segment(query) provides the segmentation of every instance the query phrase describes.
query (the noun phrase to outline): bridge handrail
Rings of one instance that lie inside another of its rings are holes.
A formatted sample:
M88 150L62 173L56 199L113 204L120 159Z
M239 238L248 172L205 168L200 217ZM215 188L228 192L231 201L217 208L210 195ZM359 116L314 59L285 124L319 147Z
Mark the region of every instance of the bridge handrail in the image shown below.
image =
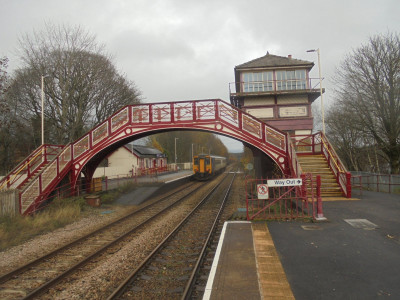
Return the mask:
M16 166L13 170L6 175L0 182L0 190L6 187L11 187L13 183L17 181L24 173L24 171L28 173L33 173L44 163L48 161L48 155L54 155L50 150L56 150L53 148L59 149L64 146L59 145L55 145L45 144L40 146L36 149ZM36 159L41 158L40 162ZM25 180L19 184L20 186ZM35 163L39 163L36 166ZM30 167L33 166L33 168Z
M332 158L334 158L334 162L336 166L340 172L346 173L348 172L347 170L334 149L326 136L321 131L321 139L324 145L324 148L326 148Z
M91 152L116 142L116 140L108 141L107 138L119 135L123 136L134 131L139 133L141 129L148 130L149 123L154 126L152 130L165 126L185 125L194 122L198 125L212 123L216 124L212 129L217 132L222 131L222 128L228 128L233 133L240 132L247 135L247 142L258 144L263 147L265 151L270 151L276 153L275 160L285 172L290 171L289 164L286 160L288 148L288 138L285 133L265 123L251 115L238 109L230 104L219 99L204 99L206 100L134 104L123 107L75 141L64 147L57 157L46 166L20 193L21 213L32 211L30 206L40 201L39 197L44 197L49 187L53 187L58 179L60 181L66 165L78 161L84 162L91 157ZM61 158L66 150L70 152L64 157L69 157L68 162L61 166ZM80 164L73 165L78 169L74 168L73 177L80 171ZM35 197L39 200L31 200ZM220 123L215 123L216 119Z
M32 197L36 198L40 196L47 189L53 185L57 178L58 180L64 172L65 173L66 166L72 162L71 155L71 147L72 143L69 143L61 149L61 151L51 160L48 163L42 171L34 176L31 180L27 185L23 187L19 194L20 202L20 210L23 215L30 207L34 201ZM62 164L61 159L66 152L69 159L66 163ZM36 203L36 207L41 203ZM68 149L70 153L68 155ZM37 208L33 208L33 212L34 210Z

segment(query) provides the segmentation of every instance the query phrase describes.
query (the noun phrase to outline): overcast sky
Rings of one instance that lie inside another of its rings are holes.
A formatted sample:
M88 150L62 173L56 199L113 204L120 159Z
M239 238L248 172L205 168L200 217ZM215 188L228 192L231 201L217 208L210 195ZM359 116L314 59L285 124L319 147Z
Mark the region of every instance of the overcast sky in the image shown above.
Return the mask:
M46 21L55 24L79 25L96 36L99 43L105 44L106 49L114 58L114 63L120 71L137 84L147 102L176 101L198 99L219 98L229 102L229 83L234 81L233 68L237 65L265 55L268 50L270 54L285 56L291 54L294 58L316 62L311 75L318 78L317 53L306 53L306 50L319 48L321 52L321 68L325 86L324 103L328 107L333 101L331 79L343 58L354 49L368 42L369 36L390 31L400 32L400 0L304 0L300 1L244 0L129 0L34 0L0 0L0 56L6 56L10 59L9 72L21 65L16 54L19 37L34 30L42 30ZM241 144L228 142L223 139L230 150L242 149Z

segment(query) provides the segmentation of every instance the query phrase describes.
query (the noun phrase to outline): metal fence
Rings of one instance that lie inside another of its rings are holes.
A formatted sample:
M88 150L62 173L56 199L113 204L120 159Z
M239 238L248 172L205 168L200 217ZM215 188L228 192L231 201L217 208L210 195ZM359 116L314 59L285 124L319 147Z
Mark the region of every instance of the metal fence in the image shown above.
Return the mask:
M245 179L246 195L246 202L247 220L275 220L307 218L314 219L323 217L322 210L322 204L320 194L320 188L321 184L320 179L317 187L313 180L311 174L302 174L302 186L290 186L274 187L268 186L268 179L254 179L249 177ZM274 181L284 181L288 179L277 179Z
M355 172L351 172L352 176L352 185L354 189L367 190L381 192L391 193L395 193L400 194L400 175L386 174L380 174L365 172Z

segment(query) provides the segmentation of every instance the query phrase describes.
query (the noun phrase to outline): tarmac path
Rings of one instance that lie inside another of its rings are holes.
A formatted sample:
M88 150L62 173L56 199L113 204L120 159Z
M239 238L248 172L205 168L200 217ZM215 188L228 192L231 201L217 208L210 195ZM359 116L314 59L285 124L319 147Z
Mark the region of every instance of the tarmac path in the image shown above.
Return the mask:
M326 299L400 299L400 195L364 191L360 201L346 201L324 202L323 207L324 214L328 221L324 223L280 222L269 222L268 227L295 297L297 300Z

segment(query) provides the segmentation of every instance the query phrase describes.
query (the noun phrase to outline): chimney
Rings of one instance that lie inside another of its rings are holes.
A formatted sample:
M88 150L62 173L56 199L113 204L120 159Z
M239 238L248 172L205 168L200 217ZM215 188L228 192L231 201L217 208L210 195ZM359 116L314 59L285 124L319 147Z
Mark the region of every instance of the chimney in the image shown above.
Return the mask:
M291 59L292 57L291 53L290 55L289 53L288 58Z

